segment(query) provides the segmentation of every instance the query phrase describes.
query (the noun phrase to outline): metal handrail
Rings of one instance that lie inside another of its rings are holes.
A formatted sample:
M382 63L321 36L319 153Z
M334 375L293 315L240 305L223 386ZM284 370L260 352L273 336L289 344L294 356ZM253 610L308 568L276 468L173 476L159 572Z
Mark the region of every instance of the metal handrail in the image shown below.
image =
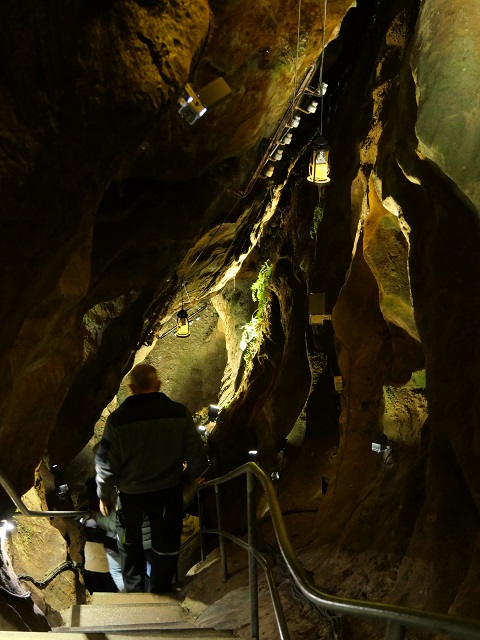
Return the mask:
M31 517L80 517L88 514L88 511L41 511L31 510L22 502L21 498L13 486L2 472L0 470L0 484L14 503L19 511L13 515L23 515Z
M256 515L253 511L251 499L252 494L253 475L259 480L266 495L274 530L281 553L294 581L304 596L314 604L337 613L383 620L387 625L385 640L404 640L407 627L419 629L436 634L447 633L462 640L478 640L480 636L480 622L474 620L443 614L434 613L397 605L366 601L334 596L321 591L311 582L295 554L290 541L273 485L269 477L252 461L222 476L209 481L199 486L199 493L206 488L214 486L217 498L216 502L217 510L220 508L219 485L243 475L247 475L247 494L249 502L248 515L248 523L249 539L248 544L241 540L241 546L248 549L251 562L259 561L260 552L252 539L255 529ZM252 612L251 621L251 636L258 639L258 614L253 611L258 603L257 583L253 577L256 594L252 594L252 583L250 587ZM222 530L220 517L218 529L202 529L219 535L220 540L226 538L238 543L238 539ZM226 563L223 544L220 544L220 554L225 577ZM288 630L279 627L280 637L288 640ZM276 616L278 602L273 602Z

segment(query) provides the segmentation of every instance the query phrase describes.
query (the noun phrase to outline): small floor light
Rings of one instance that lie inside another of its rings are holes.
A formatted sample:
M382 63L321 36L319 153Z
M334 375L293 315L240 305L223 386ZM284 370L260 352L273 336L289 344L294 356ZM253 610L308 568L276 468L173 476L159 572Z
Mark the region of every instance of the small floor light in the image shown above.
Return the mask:
M177 317L177 323L175 335L182 338L190 336L190 330L189 325L188 314L186 310L185 310L182 305L182 309L178 312Z
M307 179L311 182L318 184L326 184L330 182L330 178L328 177L329 171L328 157L330 148L328 143L322 135L320 135L312 142L312 155L309 166L309 175Z

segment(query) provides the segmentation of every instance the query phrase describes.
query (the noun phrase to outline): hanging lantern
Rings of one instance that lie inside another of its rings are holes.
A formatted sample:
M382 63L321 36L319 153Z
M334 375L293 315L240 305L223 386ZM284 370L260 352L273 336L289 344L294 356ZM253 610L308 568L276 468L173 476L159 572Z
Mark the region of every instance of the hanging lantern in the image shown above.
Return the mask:
M177 315L177 324L175 333L176 337L182 337L182 338L190 336L189 322L188 317L187 311L182 308Z
M330 178L328 177L329 171L328 159L330 146L322 135L319 135L312 144L312 157L309 166L309 175L307 179L311 182L318 184L326 184L330 182Z

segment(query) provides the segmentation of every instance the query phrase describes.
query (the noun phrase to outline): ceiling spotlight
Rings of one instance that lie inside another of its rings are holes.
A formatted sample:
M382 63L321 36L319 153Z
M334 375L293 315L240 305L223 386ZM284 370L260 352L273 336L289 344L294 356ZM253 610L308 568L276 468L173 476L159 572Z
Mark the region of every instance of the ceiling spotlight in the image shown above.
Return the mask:
M215 421L217 418L220 411L220 407L216 405L211 404L208 408L208 417L210 421Z
M206 113L207 109L202 103L199 97L191 85L187 83L184 88L183 92L178 101L180 105L180 108L178 112L180 116L184 119L191 125L192 125L202 116Z
M196 92L191 85L187 83L184 88L183 92L178 101L180 105L179 113L189 124L193 124L206 113L207 109L211 107L230 94L232 91L224 79L219 77L201 88Z

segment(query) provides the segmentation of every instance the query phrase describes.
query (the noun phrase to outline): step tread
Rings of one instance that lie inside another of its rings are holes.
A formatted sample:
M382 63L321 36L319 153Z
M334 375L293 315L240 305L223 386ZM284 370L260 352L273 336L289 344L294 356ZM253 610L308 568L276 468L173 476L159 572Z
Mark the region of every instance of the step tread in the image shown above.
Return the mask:
M162 602L141 604L136 603L126 604L107 604L73 605L71 609L70 626L75 627L106 627L114 625L155 624L170 622L172 623L185 622L190 614L177 602Z
M166 629L138 630L101 630L97 628L92 632L85 629L76 629L72 628L66 629L59 628L54 629L56 640L150 640L153 638L161 638L161 640L217 640L223 638L234 638L233 634L229 631L209 629L201 629L197 628L172 630ZM25 632L0 631L0 640L25 640ZM29 640L36 640L35 636L39 635L39 640L45 640L45 632L31 632L27 635Z
M142 604L168 602L180 602L184 599L178 595L148 593L144 592L138 592L128 593L120 592L116 593L110 592L94 592L92 595L88 606L100 604L129 604L134 603Z
M199 628L189 621L161 621L157 622L147 622L139 623L119 622L112 624L97 624L78 626L55 627L51 631L60 632L70 632L73 630L82 633L93 633L100 629L104 629L110 631L119 631L124 630L128 631L143 630L149 631L152 630L176 630L183 629L187 630Z

